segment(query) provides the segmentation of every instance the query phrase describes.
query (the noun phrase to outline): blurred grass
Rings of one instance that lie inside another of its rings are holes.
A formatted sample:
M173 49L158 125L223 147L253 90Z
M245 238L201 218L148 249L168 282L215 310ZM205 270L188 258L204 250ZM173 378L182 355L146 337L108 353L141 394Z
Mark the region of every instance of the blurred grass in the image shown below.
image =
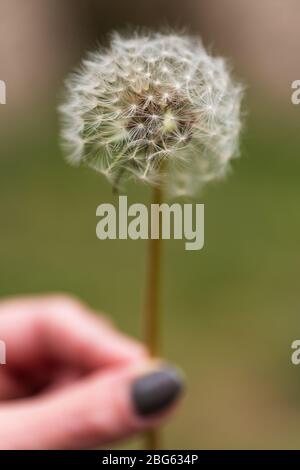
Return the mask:
M182 241L165 242L163 326L164 334L164 356L181 366L186 371L188 387L182 408L166 430L165 447L172 448L294 448L300 445L300 382L296 368L290 364L290 343L300 335L299 307L300 225L299 212L300 190L299 130L294 126L263 122L255 116L250 120L243 142L242 158L234 162L232 174L223 182L209 187L198 200L205 203L205 248L198 252L186 252ZM54 120L43 119L29 133L15 132L13 139L2 138L0 145L0 221L0 282L1 296L56 291L73 292L96 308L109 312L121 329L136 336L140 335L145 251L145 241L98 241L95 234L97 204L115 201L108 183L85 168L75 169L66 165L57 144L57 128ZM134 186L129 193L130 201L147 202L148 189ZM135 440L129 446L139 445Z

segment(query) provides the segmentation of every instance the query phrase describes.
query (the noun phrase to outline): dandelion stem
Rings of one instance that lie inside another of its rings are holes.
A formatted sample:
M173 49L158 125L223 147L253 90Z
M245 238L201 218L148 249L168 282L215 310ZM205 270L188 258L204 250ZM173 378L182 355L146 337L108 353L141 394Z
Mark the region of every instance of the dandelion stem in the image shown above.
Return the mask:
M159 353L160 340L159 336L160 326L160 312L159 308L160 286L161 262L161 250L162 246L161 233L161 225L158 217L156 221L160 227L156 227L159 234L159 238L153 238L149 237L148 245L147 276L146 292L145 315L145 340L151 357L158 357ZM152 430L147 433L146 440L146 448L150 450L155 450L160 448L160 440L157 430ZM162 189L154 186L152 202L154 204L161 204L163 198Z

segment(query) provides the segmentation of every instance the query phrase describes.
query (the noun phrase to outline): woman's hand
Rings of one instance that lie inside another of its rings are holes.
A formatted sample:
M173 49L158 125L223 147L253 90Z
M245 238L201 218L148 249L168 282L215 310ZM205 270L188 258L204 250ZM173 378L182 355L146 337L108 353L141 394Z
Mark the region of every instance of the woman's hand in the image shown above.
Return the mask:
M105 317L97 316L76 299L62 295L31 297L4 301L0 302L0 339L6 343L6 365L0 365L0 449L74 449L95 447L156 426L167 416L182 389L181 379L175 368L151 361L140 344L118 332Z

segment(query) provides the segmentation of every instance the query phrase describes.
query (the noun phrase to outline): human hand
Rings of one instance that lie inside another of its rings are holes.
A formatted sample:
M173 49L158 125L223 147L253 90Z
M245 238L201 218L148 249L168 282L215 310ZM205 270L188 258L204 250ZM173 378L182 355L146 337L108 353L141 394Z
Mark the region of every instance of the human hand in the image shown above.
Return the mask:
M0 301L0 339L6 343L7 365L0 365L0 449L69 449L92 448L156 426L169 415L182 389L181 379L175 368L151 361L140 344L118 332L106 318L94 315L87 307L74 298L63 295L44 296Z

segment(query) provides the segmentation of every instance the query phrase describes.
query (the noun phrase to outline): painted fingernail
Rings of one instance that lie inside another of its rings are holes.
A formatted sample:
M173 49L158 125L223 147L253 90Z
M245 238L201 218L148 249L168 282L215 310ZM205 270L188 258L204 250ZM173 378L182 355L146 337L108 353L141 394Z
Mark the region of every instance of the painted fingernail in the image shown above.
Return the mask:
M145 417L157 413L166 409L178 399L184 388L183 380L181 372L176 368L169 366L165 366L159 370L148 372L147 374L136 379L132 386L132 397L135 410L138 415Z

